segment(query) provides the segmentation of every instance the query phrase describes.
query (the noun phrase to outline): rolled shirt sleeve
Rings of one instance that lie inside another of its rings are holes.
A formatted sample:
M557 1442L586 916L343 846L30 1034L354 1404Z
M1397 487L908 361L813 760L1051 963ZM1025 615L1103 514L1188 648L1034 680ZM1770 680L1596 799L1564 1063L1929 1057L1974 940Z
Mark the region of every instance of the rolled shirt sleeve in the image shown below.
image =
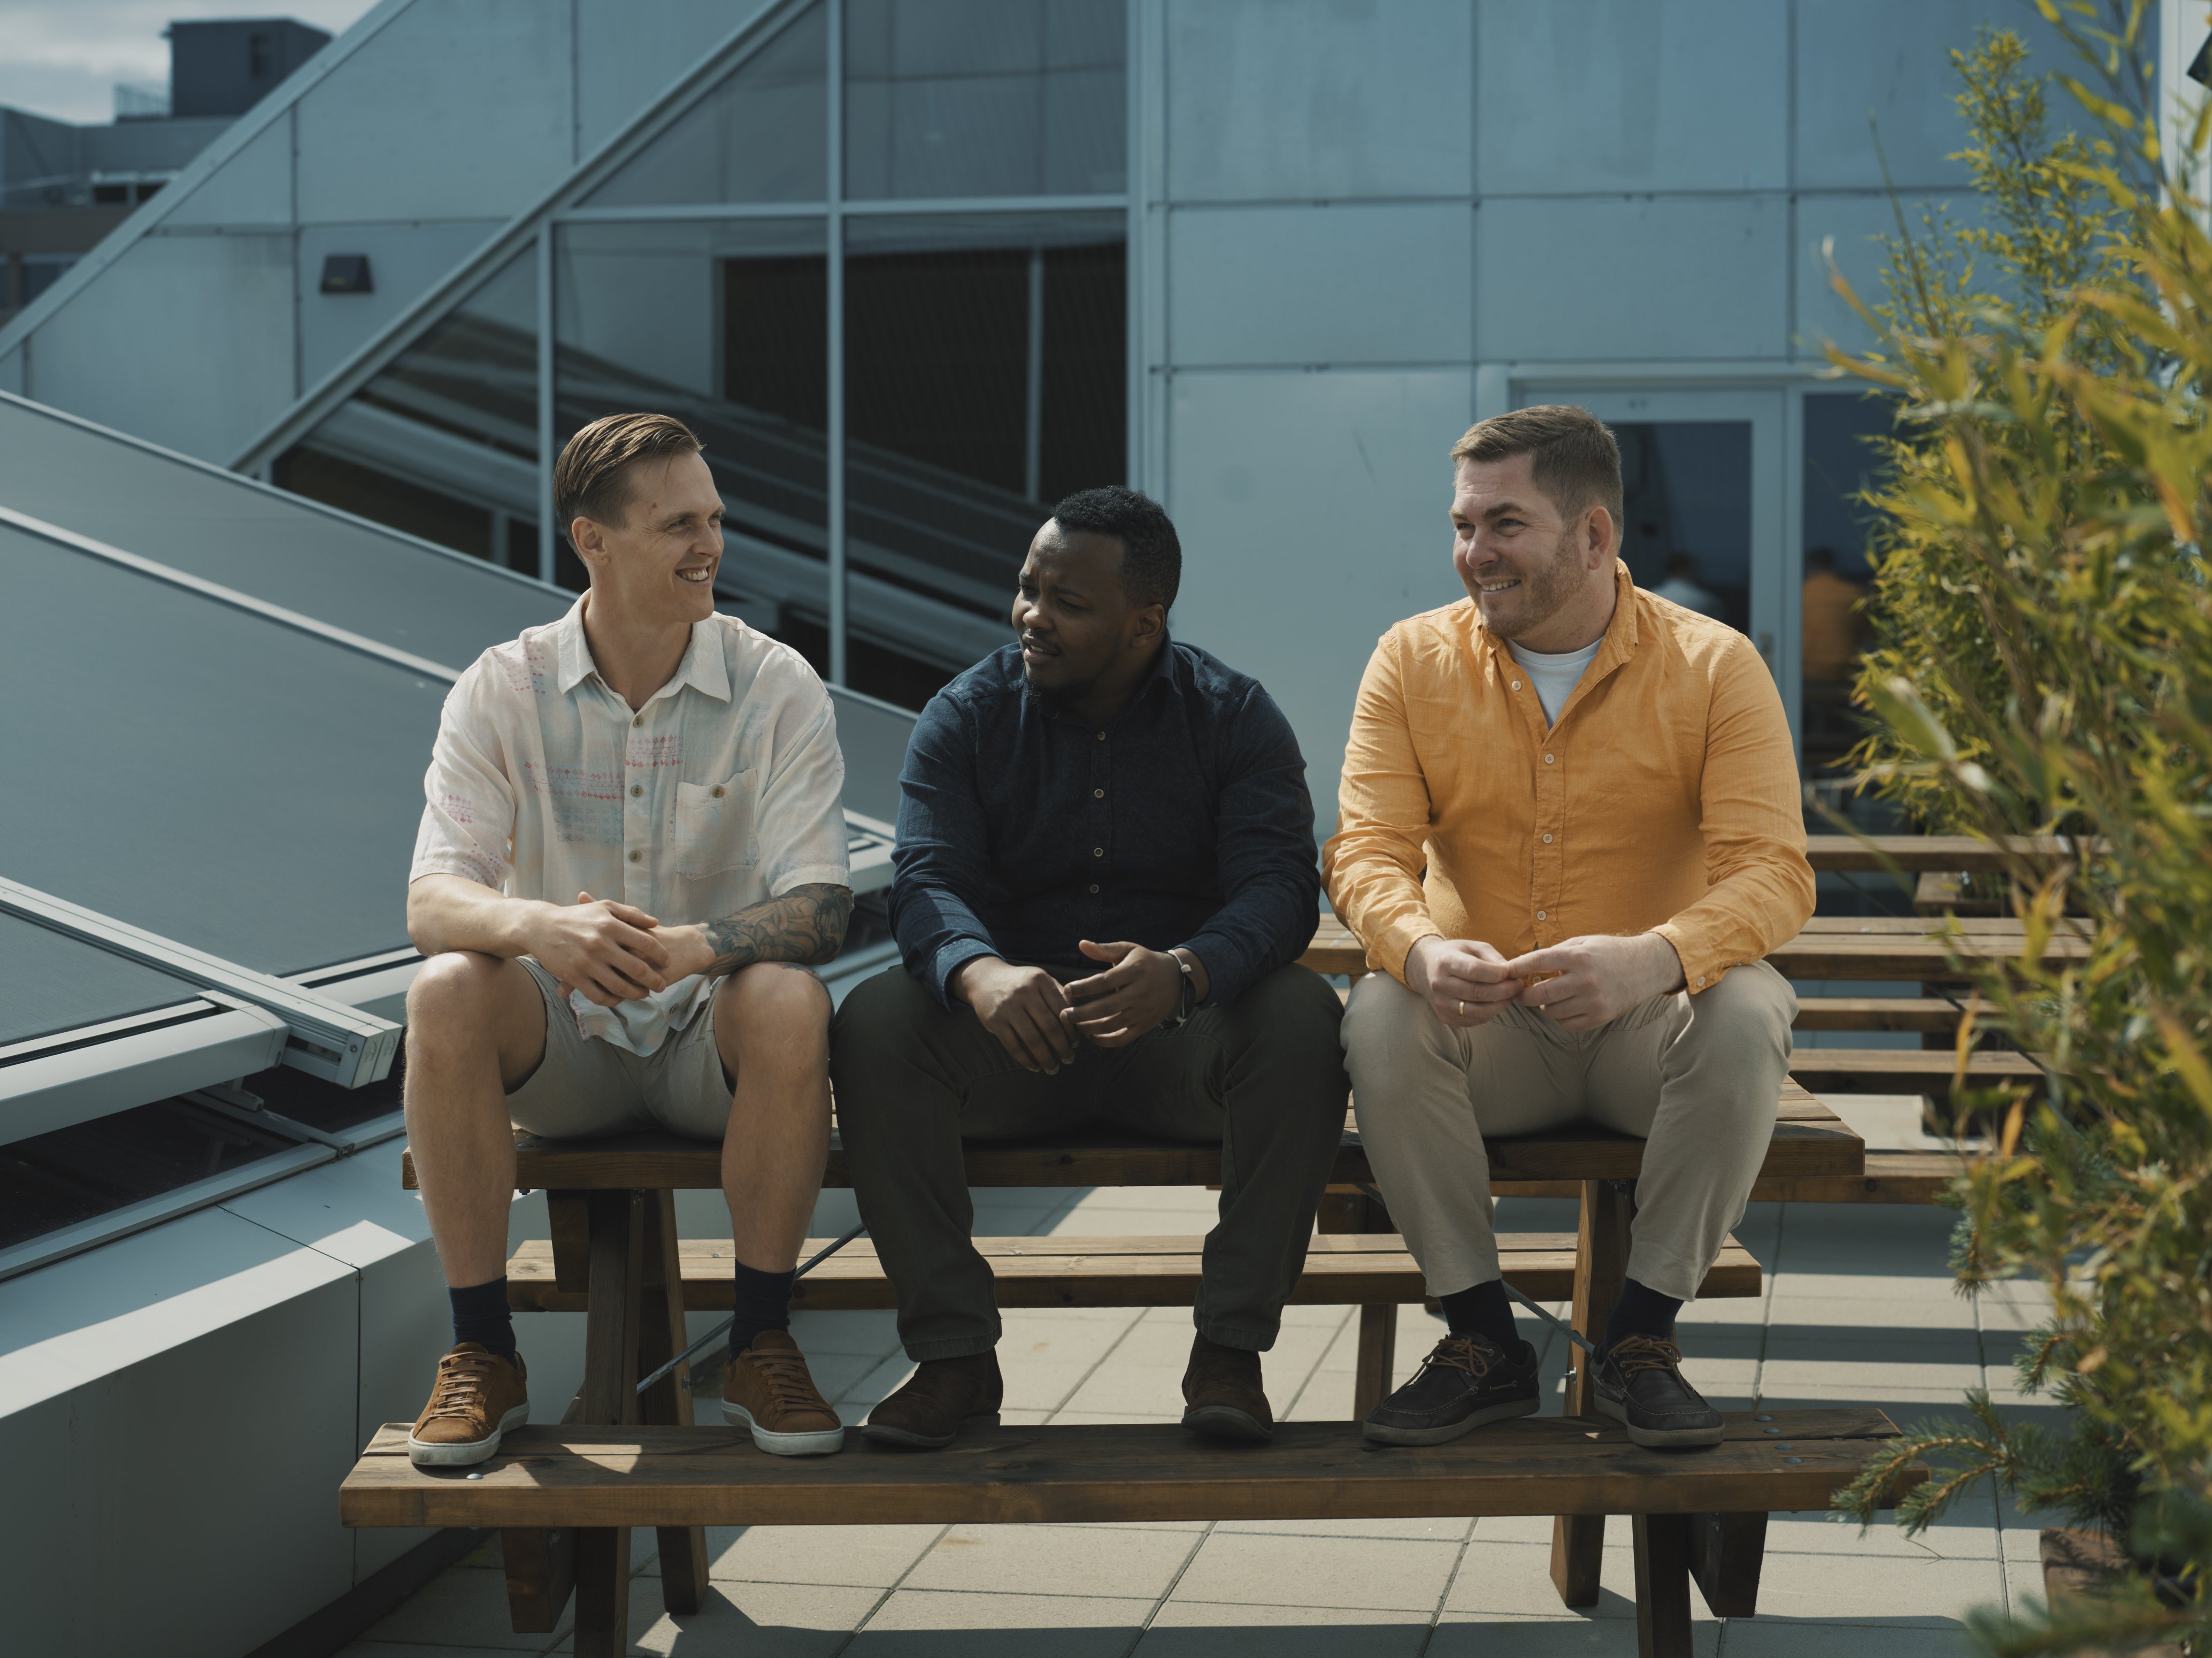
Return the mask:
M1264 975L1297 959L1310 943L1318 923L1319 878L1313 840L1313 812L1304 761L1291 726L1270 695L1255 685L1228 725L1229 745L1217 810L1218 862L1224 903L1184 944L1206 967L1210 1005L1227 1005Z
M499 891L504 889L510 875L516 806L507 757L501 753L497 723L483 704L489 659L480 659L457 680L445 699L431 761L424 777L426 801L409 878L410 883L431 873L453 874Z

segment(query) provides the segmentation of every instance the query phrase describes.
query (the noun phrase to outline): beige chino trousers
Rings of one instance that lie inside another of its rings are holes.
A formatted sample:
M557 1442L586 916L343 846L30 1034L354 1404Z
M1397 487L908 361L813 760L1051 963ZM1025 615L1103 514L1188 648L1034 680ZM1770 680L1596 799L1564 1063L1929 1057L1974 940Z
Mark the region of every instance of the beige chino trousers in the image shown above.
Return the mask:
M1424 999L1387 973L1370 973L1354 986L1341 1030L1361 1137L1382 1197L1435 1297L1500 1278L1485 1138L1521 1135L1584 1120L1646 1139L1626 1273L1650 1289L1690 1302L1743 1211L1769 1145L1790 1056L1796 999L1787 981L1764 963L1735 967L1709 990L1656 997L1592 1032L1566 1033L1536 1009L1515 1004L1483 1026L1446 1026Z

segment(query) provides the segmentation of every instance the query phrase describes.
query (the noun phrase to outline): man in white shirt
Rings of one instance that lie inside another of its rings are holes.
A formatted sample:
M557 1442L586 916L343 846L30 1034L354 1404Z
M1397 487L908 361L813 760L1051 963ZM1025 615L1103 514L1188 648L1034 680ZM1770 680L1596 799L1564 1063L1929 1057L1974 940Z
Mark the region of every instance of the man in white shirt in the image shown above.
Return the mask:
M733 1224L737 1315L723 1411L765 1450L791 1455L838 1450L843 1432L788 1333L789 1286L824 1168L830 1115L827 991L809 969L837 953L851 910L834 714L825 689L799 653L713 609L723 504L696 438L672 417L634 413L602 418L573 437L556 466L554 498L591 586L562 620L483 653L448 695L430 768L408 896L408 930L427 959L408 996L406 1121L422 1196L453 1298L455 1341L409 1443L416 1463L471 1464L495 1455L504 1430L528 1420L526 1376L508 1318L504 1256L516 1167L510 1123L550 1136L591 1136L655 1127L723 1142L723 1181Z

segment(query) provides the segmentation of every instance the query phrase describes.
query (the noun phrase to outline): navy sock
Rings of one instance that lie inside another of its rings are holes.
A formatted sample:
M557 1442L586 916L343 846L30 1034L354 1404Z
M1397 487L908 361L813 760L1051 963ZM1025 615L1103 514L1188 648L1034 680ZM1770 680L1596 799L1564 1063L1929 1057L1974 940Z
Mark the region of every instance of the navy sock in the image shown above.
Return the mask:
M1438 1298L1452 1335L1480 1335L1497 1345L1510 1357L1518 1351L1519 1339L1510 1301L1501 1280L1492 1280Z
M455 1344L474 1341L493 1353L512 1360L518 1348L513 1330L507 1278L503 1277L484 1284L459 1289L448 1288Z
M1628 1335L1639 1335L1671 1341L1675 1317L1682 1303L1680 1300L1662 1295L1632 1278L1628 1278L1607 1323L1600 1348L1601 1355L1617 1340Z
M762 1331L789 1329L789 1302L795 1271L764 1272L750 1268L739 1260L735 1265L734 1303L735 1320L730 1333L730 1351L733 1357L744 1351Z

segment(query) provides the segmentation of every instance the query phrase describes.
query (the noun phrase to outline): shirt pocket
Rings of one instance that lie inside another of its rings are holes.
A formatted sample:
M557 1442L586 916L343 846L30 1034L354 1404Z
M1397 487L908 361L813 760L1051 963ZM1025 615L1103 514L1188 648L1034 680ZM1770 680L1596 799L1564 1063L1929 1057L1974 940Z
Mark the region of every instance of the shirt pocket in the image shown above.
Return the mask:
M740 771L724 782L711 784L678 783L674 817L674 845L678 872L687 878L698 879L732 870L755 867L759 857L757 828L757 804L747 772Z

